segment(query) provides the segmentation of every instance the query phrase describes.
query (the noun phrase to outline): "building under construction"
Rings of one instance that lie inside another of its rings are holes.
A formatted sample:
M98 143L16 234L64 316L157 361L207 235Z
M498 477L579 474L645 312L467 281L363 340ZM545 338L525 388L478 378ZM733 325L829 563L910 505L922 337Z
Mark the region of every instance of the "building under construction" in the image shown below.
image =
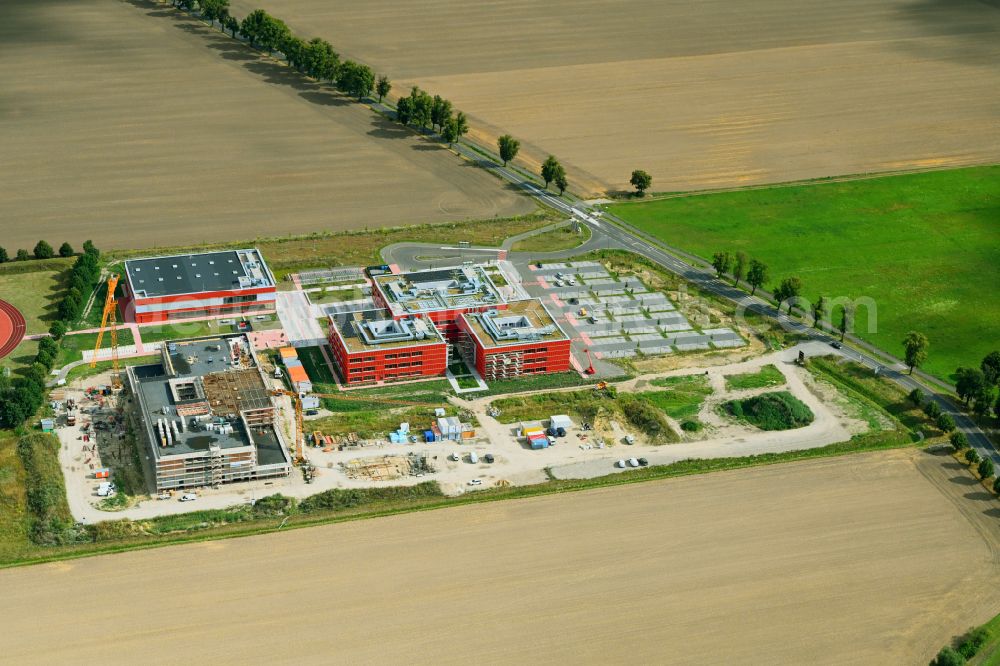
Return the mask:
M291 462L286 445L275 423L275 408L266 379L261 371L252 345L244 334L169 342L162 348L160 363L127 368L128 386L135 398L138 422L148 444L154 462L157 491L183 489L286 475L290 472Z

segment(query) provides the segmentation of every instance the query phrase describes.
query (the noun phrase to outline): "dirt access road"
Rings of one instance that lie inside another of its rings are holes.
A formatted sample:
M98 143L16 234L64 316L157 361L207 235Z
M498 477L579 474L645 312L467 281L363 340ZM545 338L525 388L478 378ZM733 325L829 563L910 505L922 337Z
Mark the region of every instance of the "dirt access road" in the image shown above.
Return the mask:
M462 0L372 0L362 3L331 3L326 0L232 0L238 16L261 5L303 34L328 38L340 52L387 72L404 95L413 83L448 98L474 118L473 127L487 143L506 131L522 140L522 151L533 165L551 152L567 164L575 190L625 189L632 169L642 168L653 174L655 191L702 189L911 168L994 162L1000 159L1000 126L994 121L1000 86L1000 5L976 0L850 0L834 3L818 0L711 1L663 0L637 5L611 1L469 2Z
M425 222L489 218L534 211L534 203L503 188L496 179L435 145L422 142L363 108L287 75L287 70L191 19L145 0L81 0L74 2L4 1L0 32L0 136L4 157L0 164L2 243L12 254L18 247L31 249L41 236L56 245L66 239L76 247L89 237L101 248L161 246Z
M556 662L759 663L763 654L770 663L923 663L954 633L987 619L1000 608L990 582L997 575L997 507L950 458L913 451L894 451L774 466L563 495L479 505L232 540L115 555L0 572L5 603L0 608L8 660L18 663L73 661L176 663L177 657L217 663L314 663L345 662L466 663L470 660Z

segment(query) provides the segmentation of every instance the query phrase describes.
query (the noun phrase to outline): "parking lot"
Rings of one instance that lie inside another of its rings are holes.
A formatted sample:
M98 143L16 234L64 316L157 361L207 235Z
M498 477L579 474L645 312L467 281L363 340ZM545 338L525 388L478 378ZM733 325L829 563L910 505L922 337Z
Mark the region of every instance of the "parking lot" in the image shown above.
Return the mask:
M676 352L741 347L747 343L736 331L726 327L702 328L690 322L666 294L650 290L641 280L632 276L616 279L600 263L591 261L531 265L529 291L542 298L548 308L562 316L561 322L569 326L568 334L577 339L598 358L621 358L642 355L668 354Z

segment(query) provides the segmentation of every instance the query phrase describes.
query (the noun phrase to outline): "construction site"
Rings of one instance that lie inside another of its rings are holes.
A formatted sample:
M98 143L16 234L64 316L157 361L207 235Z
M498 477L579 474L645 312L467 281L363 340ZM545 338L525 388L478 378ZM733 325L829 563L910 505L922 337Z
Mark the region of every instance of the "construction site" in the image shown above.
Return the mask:
M146 449L152 456L156 491L160 492L287 475L292 467L287 447L275 422L275 409L267 382L259 367L253 347L246 336L235 335L169 343L161 349L161 363L128 367L126 374Z

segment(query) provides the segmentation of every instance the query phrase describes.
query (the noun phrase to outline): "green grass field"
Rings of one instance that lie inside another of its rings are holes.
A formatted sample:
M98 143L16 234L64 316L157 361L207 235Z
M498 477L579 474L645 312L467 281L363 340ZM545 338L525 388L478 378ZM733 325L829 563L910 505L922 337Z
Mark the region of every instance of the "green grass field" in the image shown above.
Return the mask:
M144 343L148 343L160 341L175 340L222 334L232 334L235 328L231 325L220 325L216 320L206 320L204 321L189 321L170 324L140 327L139 331Z
M27 272L0 271L0 297L20 310L25 319L27 336L47 332L52 322L56 319L59 300L63 292L62 280L63 270L46 269ZM22 267L17 264L8 264L15 267ZM29 261L22 266L31 266Z
M58 368L74 361L81 360L83 350L93 350L98 336L97 332L66 335L61 342L59 354L54 367ZM134 343L131 330L127 328L119 328L117 334L119 346L130 345ZM103 348L110 348L110 333L105 333L102 343Z
M310 379L315 385L320 384L333 385L335 382L333 375L319 347L304 347L297 350L298 356Z
M925 369L947 379L959 365L975 365L995 347L1000 324L1000 297L995 288L1000 282L1000 167L993 166L840 182L809 184L684 197L611 206L613 212L642 230L685 250L709 259L716 251L744 252L770 266L770 288L784 277L797 276L803 281L805 297L870 297L878 304L877 330L868 331L863 310L858 313L858 335L901 357L903 339L909 330L923 331L932 343Z
M785 383L785 377L776 366L769 364L762 367L758 372L729 375L725 376L727 389L732 390L740 390L769 387L781 385Z
M663 391L647 392L639 394L644 398L673 418L679 421L694 418L700 410L702 405L707 397L712 394L712 389L705 375L688 375L682 376L656 379L651 381L652 385L668 389Z

